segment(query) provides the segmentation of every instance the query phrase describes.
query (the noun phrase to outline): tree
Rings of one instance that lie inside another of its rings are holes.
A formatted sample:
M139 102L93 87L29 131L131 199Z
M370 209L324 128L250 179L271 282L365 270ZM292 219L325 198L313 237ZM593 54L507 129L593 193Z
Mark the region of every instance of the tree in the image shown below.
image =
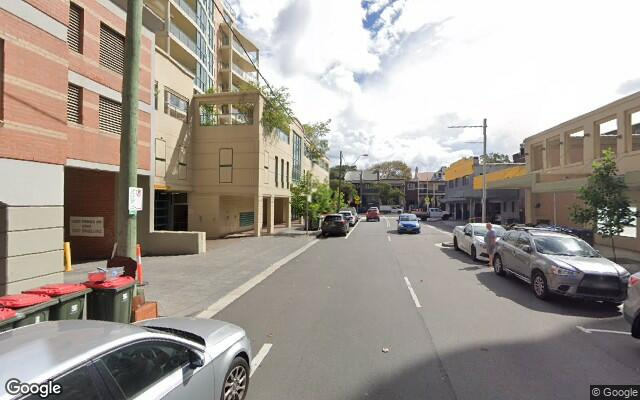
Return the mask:
M480 156L480 161L483 163L510 163L511 159L509 155L500 153L488 153L486 157L484 155Z
M328 184L320 183L317 179L313 178L310 172L306 172L298 182L294 183L291 187L291 204L292 210L298 215L307 215L307 210L309 217L308 221L316 221L319 215L322 214L333 212L336 204L336 191L332 190ZM311 202L308 202L307 195L311 195Z
M352 171L356 171L357 167L353 165L343 165L341 168L338 164L338 166L334 166L330 168L330 179L334 180L335 179L342 179L344 183L344 180L346 172Z
M326 157L326 155L329 149L328 141L326 140L326 136L330 131L329 125L332 120L328 120L304 125L304 134L308 141L308 156L313 161L318 161Z
M345 182L344 180L339 184L339 179L330 179L330 186L332 190L337 190L340 185L341 190L345 198L349 200L354 199L355 195L357 195L357 191L354 185L350 182Z
M584 205L573 204L570 217L574 222L591 225L593 231L605 238L610 237L615 262L616 258L614 237L623 232L625 226L629 226L633 224L637 215L630 208L629 200L626 194L627 186L622 178L617 175L618 171L614 153L610 149L606 149L601 160L592 162L593 171L586 185L580 188L578 197Z
M290 125L293 121L293 112L291 108L291 101L288 88L284 87L275 88L271 90L267 87L248 83L244 83L240 85L240 92L259 92L264 99L261 123L263 127L265 136L272 137L275 135L275 130L279 129L286 133L290 133ZM237 104L234 106L242 112L253 112L252 105Z
M404 203L404 193L399 189L395 188L390 185L386 183L379 183L375 186L378 192L381 203L387 205L396 205Z
M385 179L391 179L395 178L400 179L411 179L411 170L404 161L395 160L382 162L376 164L370 169L380 174L380 178Z

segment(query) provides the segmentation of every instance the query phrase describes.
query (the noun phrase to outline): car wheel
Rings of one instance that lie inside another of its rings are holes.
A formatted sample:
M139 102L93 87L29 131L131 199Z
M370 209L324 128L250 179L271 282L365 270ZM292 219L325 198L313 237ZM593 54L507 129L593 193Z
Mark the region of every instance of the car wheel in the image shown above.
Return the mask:
M471 250L471 254L470 254L473 261L477 261L477 252L475 246L472 245Z
M504 276L506 275L506 271L504 270L504 266L501 259L500 255L495 254L493 264L494 268L494 272L498 275L500 276Z
M246 360L241 357L236 357L231 364L225 376L222 393L220 399L223 400L244 400L249 386L249 366Z
M454 237L453 244L455 250L459 251L460 249L458 245L458 242L456 237Z
M549 296L548 288L546 279L544 275L541 271L535 271L532 276L531 285L535 296L542 300L548 300Z

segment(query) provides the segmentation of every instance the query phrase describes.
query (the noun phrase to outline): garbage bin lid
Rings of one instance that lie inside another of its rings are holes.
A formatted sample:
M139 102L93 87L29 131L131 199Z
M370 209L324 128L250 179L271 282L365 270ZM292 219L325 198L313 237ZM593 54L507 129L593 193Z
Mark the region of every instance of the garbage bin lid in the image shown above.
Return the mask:
M55 297L67 294L82 291L88 288L83 284L66 284L49 284L36 288L25 291L22 293L33 294L42 294Z
M135 280L131 277L127 276L122 276L115 279L107 281L97 282L85 282L84 285L90 288L99 289L113 289L133 284Z
M16 316L16 311L12 309L0 307L0 321L5 320L12 318Z
M40 294L29 294L21 293L23 294L9 295L0 297L0 307L6 307L14 309L19 308L30 306L37 304L43 303L52 300L48 295Z

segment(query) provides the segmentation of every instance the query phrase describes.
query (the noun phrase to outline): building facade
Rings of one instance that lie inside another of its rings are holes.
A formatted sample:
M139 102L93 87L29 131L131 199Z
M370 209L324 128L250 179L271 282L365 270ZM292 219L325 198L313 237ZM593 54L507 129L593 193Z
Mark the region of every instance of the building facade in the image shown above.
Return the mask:
M405 191L406 206L408 210L429 207L440 207L442 197L444 197L446 188L446 184L444 180L444 167L435 172L418 172L417 168L412 180L406 181L406 193Z
M513 187L520 187L526 190L526 205L527 223L551 223L571 226L575 226L570 217L570 208L577 200L577 192L587 181L588 176L592 173L592 164L599 159L605 149L611 149L615 154L620 175L629 188L628 195L631 201L632 209L637 211L640 204L640 92L635 93L525 139L524 147L527 158L527 176L507 184ZM620 236L615 238L616 246L630 250L640 250L640 237L637 226L629 226ZM609 240L604 240L596 235L596 242L607 245Z

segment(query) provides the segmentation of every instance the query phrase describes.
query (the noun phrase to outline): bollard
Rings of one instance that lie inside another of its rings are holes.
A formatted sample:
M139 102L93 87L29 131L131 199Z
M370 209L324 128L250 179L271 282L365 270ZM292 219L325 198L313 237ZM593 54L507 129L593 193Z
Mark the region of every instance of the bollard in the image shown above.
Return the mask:
M65 268L64 272L72 272L71 257L71 253L70 242L64 242L64 254Z
M137 270L136 274L138 278L138 285L143 286L145 285L143 278L143 266L141 256L141 245L137 244L136 248L137 258Z

